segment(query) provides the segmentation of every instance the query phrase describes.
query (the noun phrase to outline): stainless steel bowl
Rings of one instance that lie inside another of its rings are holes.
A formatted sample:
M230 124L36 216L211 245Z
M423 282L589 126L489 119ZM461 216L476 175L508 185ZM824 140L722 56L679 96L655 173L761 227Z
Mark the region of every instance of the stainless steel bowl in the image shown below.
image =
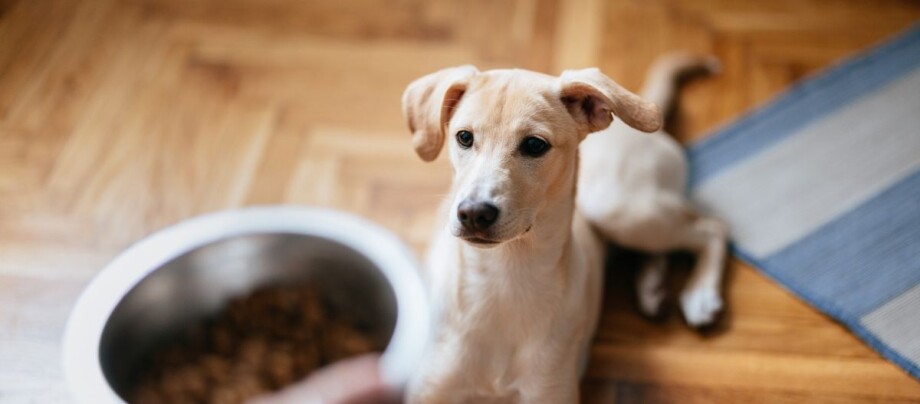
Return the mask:
M337 308L347 310L374 325L374 332L390 341L381 359L381 378L393 387L402 387L418 364L429 337L431 323L424 291L416 270L417 266L408 249L392 234L360 218L339 212L321 209L277 206L244 209L202 216L173 226L156 233L129 248L100 272L81 295L69 319L63 345L63 366L68 385L77 402L90 403L121 402L131 388L129 379L142 367L147 354L161 342L175 336L190 325L219 311L228 300L263 286L311 281L317 283Z

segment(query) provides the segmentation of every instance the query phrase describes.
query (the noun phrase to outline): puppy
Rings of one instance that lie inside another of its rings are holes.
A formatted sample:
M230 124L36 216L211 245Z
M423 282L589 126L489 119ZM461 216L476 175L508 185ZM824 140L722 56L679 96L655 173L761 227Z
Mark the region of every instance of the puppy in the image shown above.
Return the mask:
M414 149L424 161L434 160L445 144L454 170L453 186L441 209L442 224L432 240L425 276L439 325L427 362L408 387L408 401L422 403L480 403L491 402L570 403L579 401L578 382L587 360L588 348L597 323L601 299L605 242L609 241L655 254L638 278L641 308L654 313L663 300L664 252L688 248L701 254L681 301L687 322L694 326L709 323L721 308L719 291L726 234L724 224L696 213L683 195L687 164L677 143L661 131L660 107L670 103L677 74L692 68L715 66L708 58L678 54L659 61L651 71L641 99L595 69L567 71L558 77L522 70L494 70L482 72L471 66L449 68L425 76L410 84L403 95L403 111L412 133Z

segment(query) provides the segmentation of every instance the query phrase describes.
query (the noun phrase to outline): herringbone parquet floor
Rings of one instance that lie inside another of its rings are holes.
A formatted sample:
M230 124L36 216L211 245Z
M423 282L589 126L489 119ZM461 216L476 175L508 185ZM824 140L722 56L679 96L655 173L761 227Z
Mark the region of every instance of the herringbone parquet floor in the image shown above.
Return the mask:
M67 402L58 363L59 341L71 304L92 275L127 244L158 228L199 213L253 204L284 203L324 205L359 213L399 233L420 253L424 248L438 202L448 186L449 168L443 159L427 166L414 156L400 111L399 95L410 80L447 65L473 63L482 68L517 66L558 74L563 68L597 65L629 88L638 88L644 70L656 55L673 48L713 52L725 62L723 75L689 84L684 92L673 130L683 140L694 140L782 90L794 81L901 30L920 18L920 3L907 1L793 0L740 2L712 0L539 0L477 1L271 0L0 0L0 402ZM907 402L920 400L920 385L836 325L745 265L732 260L726 289L730 310L721 329L704 337L685 328L676 314L657 324L643 319L632 309L625 274L611 273L604 316L585 383L586 402Z

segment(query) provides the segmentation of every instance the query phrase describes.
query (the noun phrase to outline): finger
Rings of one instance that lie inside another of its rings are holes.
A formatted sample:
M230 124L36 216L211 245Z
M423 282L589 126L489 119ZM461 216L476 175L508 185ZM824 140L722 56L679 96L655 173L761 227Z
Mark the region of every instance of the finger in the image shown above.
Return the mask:
M335 363L312 374L305 381L287 388L276 394L259 398L251 402L261 404L292 404L296 403L349 404L380 402L393 394L381 382L379 372L379 357L376 353L342 361Z

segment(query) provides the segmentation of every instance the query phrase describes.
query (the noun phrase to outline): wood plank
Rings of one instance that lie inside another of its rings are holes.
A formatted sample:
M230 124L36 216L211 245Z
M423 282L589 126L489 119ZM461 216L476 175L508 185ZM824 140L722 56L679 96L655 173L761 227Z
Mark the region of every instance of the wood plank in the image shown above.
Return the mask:
M400 234L420 255L424 251L452 173L444 157L428 165L413 155L398 100L410 80L443 67L471 63L483 68L522 67L548 72L596 65L627 88L638 89L649 64L659 54L676 48L712 53L724 63L723 74L686 83L669 129L683 142L700 139L719 126L780 93L791 84L920 21L920 3L896 0L795 0L728 2L720 0L602 1L596 0L402 1L99 0L0 0L0 400L15 402L66 402L58 361L59 340L69 308L86 281L125 246L156 229L200 213L254 204L289 203L328 206L361 214ZM634 309L631 281L637 257L611 263L600 326L584 388L584 402L900 402L920 400L920 384L875 353L853 335L746 265L731 260L726 287L728 310L721 325L705 335L687 329L671 301L671 314L656 322L642 318ZM677 292L688 262L677 256L672 289Z

